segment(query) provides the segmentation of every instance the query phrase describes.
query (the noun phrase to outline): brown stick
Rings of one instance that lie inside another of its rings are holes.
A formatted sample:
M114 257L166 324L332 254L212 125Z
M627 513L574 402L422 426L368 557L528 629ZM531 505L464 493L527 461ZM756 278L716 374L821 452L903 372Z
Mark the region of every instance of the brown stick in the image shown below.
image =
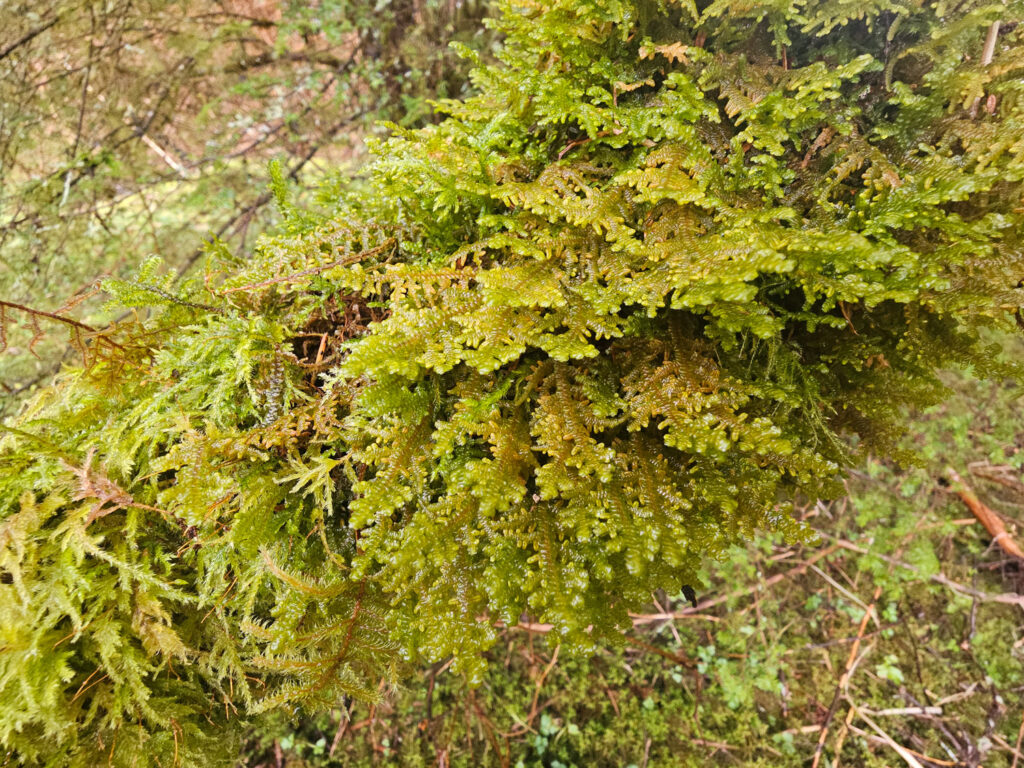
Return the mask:
M549 662L537 680L529 714L526 720L526 724L528 728L532 726L532 722L539 712L538 707L540 694L545 681L547 677L557 662L560 646L556 646Z
M345 735L351 722L349 712L342 712L341 720L334 736L327 757L332 758Z
M1007 531L1002 521L996 513L983 503L952 467L947 467L946 473L951 482L953 489L978 520L992 536L994 540L1005 553L1017 558L1024 559L1024 553Z
M981 66L986 67L990 65L994 56L995 48L1001 24L1001 20L996 20L991 24L987 33L981 61ZM977 97L973 103L970 111L970 115L972 119L976 117L980 106L981 98Z

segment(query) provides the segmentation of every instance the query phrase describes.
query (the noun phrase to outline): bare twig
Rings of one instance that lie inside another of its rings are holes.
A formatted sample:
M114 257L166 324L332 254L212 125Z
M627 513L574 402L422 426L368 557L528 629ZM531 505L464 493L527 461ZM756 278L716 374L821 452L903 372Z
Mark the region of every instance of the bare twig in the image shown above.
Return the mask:
M533 721L539 712L538 706L540 693L546 679L557 662L560 646L556 646L549 662L537 680L529 714L526 720L526 724L529 729Z
M25 305L14 302L0 300L0 306L21 311L31 316L45 318L59 322L75 329L87 332L116 348L123 349L122 345L103 335L100 330L92 326L62 315L41 310Z
M880 628L880 622L873 612L874 605L867 606L862 600L840 584L819 568L816 566L812 565L811 570L823 578L829 584L868 614L873 618L876 626Z
M88 38L88 50L86 67L82 83L80 102L75 138L69 155L70 163L66 173L62 196L58 208L63 207L69 196L78 149L81 141L88 99L89 88L93 66L95 62L93 55L96 20L94 9L90 7L91 26Z
M895 558L874 552L842 539L836 539L837 545L843 549L878 558L893 565L904 569L947 587L956 593L970 597L974 597L983 602L999 603L1020 606L1024 611L1024 595L1016 593L1009 593L993 594L980 591L953 581L941 573L930 576L926 576L912 566Z
M641 768L647 768L649 762L651 746L652 746L652 739L648 736L645 740L643 757L641 765Z
M933 764L941 766L957 766L962 764L925 755L905 747L900 748L913 757L918 757ZM865 731L861 729L851 725L850 730L865 739L874 742L891 746L890 740Z
M199 174L195 171L185 167L151 138L148 134L142 133L140 139L152 150L170 167L178 173L182 177L186 179L192 179L197 178Z
M942 715L943 711L942 707L936 706L918 706L914 707L893 708L878 710L873 710L865 708L858 710L873 716L896 716L919 715Z
M0 50L0 61L5 58L18 48L24 45L56 24L59 19L59 15L45 22L30 30L16 40L11 42Z
M666 620L678 648L682 646L682 641L674 622L674 617L670 617ZM670 613L661 604L657 599L656 595L652 594L652 599L661 614L664 615Z
M854 672L862 659L858 654L870 619L874 617L877 628L880 624L877 617L877 605L883 590L880 583L874 591L870 603L866 608L859 624L858 629L825 719L822 724L812 763L812 768L817 768L821 759L831 723L836 714L841 700L844 696ZM840 747L851 722L849 715L844 721L844 727L837 742ZM897 550L897 554L901 554L908 542L910 533ZM864 657L871 651L873 645L865 650Z
M702 620L714 622L720 622L722 618L709 614L703 614L679 611L681 612L668 612L648 614L629 614L634 627L641 626L652 623L682 619Z
M350 713L347 709L342 712L341 721L338 728L335 733L328 754L328 758L333 757L337 749L345 735L351 722L351 717Z
M860 719L864 722L889 746L912 768L924 768L923 764L908 750L899 744L894 740L873 721L864 711L857 708L856 705L851 705L856 712Z

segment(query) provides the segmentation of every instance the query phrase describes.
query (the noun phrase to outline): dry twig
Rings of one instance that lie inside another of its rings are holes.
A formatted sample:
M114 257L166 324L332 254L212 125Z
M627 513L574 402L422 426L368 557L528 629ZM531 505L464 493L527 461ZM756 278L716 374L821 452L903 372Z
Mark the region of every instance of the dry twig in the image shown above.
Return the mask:
M997 594L987 593L955 582L941 573L930 576L926 576L914 567L895 558L874 552L843 539L836 539L838 546L850 551L878 558L890 564L920 575L944 586L959 594L970 597L974 597L983 602L999 603L1020 606L1024 611L1024 595L1016 593L1003 593Z

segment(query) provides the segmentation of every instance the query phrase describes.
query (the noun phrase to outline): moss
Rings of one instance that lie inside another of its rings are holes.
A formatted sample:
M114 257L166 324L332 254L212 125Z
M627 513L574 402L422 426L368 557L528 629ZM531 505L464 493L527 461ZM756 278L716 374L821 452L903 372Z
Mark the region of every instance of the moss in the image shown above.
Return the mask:
M1015 327L1020 294L1024 120L1018 92L1024 26L1006 30L1005 65L988 71L966 57L1000 9L990 5L919 6L893 22L888 3L813 2L784 8L741 1L682 8L669 0L507 2L495 23L507 41L497 64L477 68L478 97L442 103L443 121L381 141L365 182L323 194L320 209L291 204L283 173L271 174L285 221L246 259L211 253L203 278L179 285L150 260L135 279L104 283L129 320L103 332L71 327L87 361L25 410L1 444L0 617L13 638L0 655L0 741L25 761L89 763L118 736L115 763L172 762L259 712L328 710L343 698L387 708L387 690L418 665L451 661L452 679L483 685L504 632L525 617L550 626L549 645L583 656L616 647L655 591L675 594L719 578L731 587L713 626L657 627L660 652L690 657L698 677L677 689L633 651L608 656L589 672L620 675L630 759L765 758L766 738L824 718L850 642L878 583L890 604L919 589L950 559L951 537L921 536L935 490L920 477L893 486L889 466L876 461L857 503L866 543L843 509L798 503L843 497L845 469L901 452L909 406L926 407L948 395L938 371L961 364L992 380L1011 371L985 333ZM517 723L513 714L452 687L460 710L439 720L448 760L481 761ZM600 760L554 710L529 708L519 755L537 762ZM855 558L848 547L775 581L801 595L798 605L766 596L766 576L779 568L765 533L799 561L810 541L853 537L880 557ZM859 671L871 702L909 685L907 652L894 640ZM951 644L966 605L943 597L951 610L924 642L948 659L957 686L974 675ZM365 727L374 753L429 748L404 729L378 735L373 716ZM973 447L968 422L954 412L952 450ZM677 738L690 710L715 738ZM994 94L1001 109L972 117L969 104L981 92ZM793 749L806 751L807 733L794 731ZM825 597L807 623L807 597ZM963 580L968 567L955 561L948 575ZM786 680L816 681L789 694ZM803 642L783 656L780 638Z
M388 705L374 710L374 737L366 727L346 731L332 761L311 754L311 743L331 742L342 713L296 724L277 719L251 738L245 760L253 765L276 738L298 747L285 752L287 766L434 766L443 752L451 766L617 766L685 766L709 765L806 766L864 611L854 601L869 602L875 586L883 586L875 621L868 622L857 667L826 738L825 759L831 760L842 733L841 765L886 766L900 759L856 713L844 727L852 703L867 713L939 705L940 716L868 715L898 744L941 760L984 759L984 765L1009 766L1023 715L1024 665L1018 608L971 600L930 579L937 558L940 572L964 587L990 593L1022 591L1021 573L1012 564L991 568L1000 561L977 525L951 524L966 512L937 481L948 463L963 467L995 453L1014 466L1024 452L1013 417L1019 401L1016 384L947 376L954 395L945 405L922 414L904 442L920 459L907 468L875 460L849 481L850 498L805 512L824 535L819 547L793 548L776 539L736 548L701 574L707 586L700 599L729 597L717 605L675 622L680 642L663 622L638 625L634 637L655 649L685 658L683 665L632 645L589 658L561 652L538 690L537 685L552 655L539 636L507 631L490 657L485 682L475 691L450 671L435 676L429 720L425 713L430 674L406 683ZM867 554L840 550L814 563L846 590L839 591L814 572L794 573L766 588L764 580L799 567L836 537L859 544ZM978 487L992 503L1024 508L1024 496L1013 497L1004 486L978 479ZM687 601L662 595L659 604L684 612ZM363 724L372 711L356 704L350 721ZM885 560L903 549L900 561L916 569L895 568ZM387 738L388 753L373 750ZM535 693L539 714L530 719ZM494 732L501 755L486 734Z

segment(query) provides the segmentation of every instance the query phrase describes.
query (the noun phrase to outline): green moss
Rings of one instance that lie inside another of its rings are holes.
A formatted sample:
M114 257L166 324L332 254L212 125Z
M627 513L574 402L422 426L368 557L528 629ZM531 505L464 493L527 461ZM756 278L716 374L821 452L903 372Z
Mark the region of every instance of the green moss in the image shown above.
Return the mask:
M792 570L819 551L767 539L730 550L728 558L701 571L707 587L700 599L732 596L718 605L676 622L679 643L664 622L639 625L634 635L655 648L690 660L682 665L634 646L588 658L561 653L537 694L539 714L530 719L537 683L551 657L546 646L522 631L506 632L490 656L487 677L475 691L450 671L436 676L427 719L428 676L414 678L387 704L372 711L353 705L351 723L375 717L374 736L367 727L345 731L332 760L312 754L312 743L333 741L342 712L291 725L283 717L267 723L249 741L244 760L254 765L277 738L299 747L284 752L287 766L434 765L442 752L452 765L613 766L647 765L688 766L705 765L806 766L863 613L850 597L869 603L876 585L885 589L877 607L878 624L869 621L857 667L831 726L823 757L833 759L840 730L843 734L840 764L886 766L899 758L855 715L849 723L861 733L842 728L852 703L869 712L939 705L941 716L868 715L900 745L945 761L983 755L985 765L1009 766L1021 719L1024 670L1019 608L972 600L929 578L930 569L896 568L881 558L897 555L909 566L914 550L938 557L940 572L964 587L992 594L1021 590L1020 578L1012 565L1001 572L988 566L999 561L979 527L951 524L967 512L938 482L947 464L966 467L997 451L1014 467L1024 451L1013 418L1020 401L1016 384L950 375L951 400L919 417L904 442L920 459L908 468L874 460L848 484L852 495L810 518L825 538L838 537L866 548L866 555L842 549L815 563L847 592L837 590L816 573L792 573L769 588L762 585L771 575ZM978 477L976 488L1001 509L1021 509L1024 499ZM661 598L661 604L680 612L689 605L682 597ZM487 727L509 739L497 738L500 756L487 736ZM966 425L976 425L960 433L954 447L948 437ZM373 749L388 739L388 755Z
M966 364L992 379L1009 371L984 333L1017 326L1023 217L1017 203L1024 175L1018 25L1001 38L1006 65L989 71L970 58L999 6L918 7L896 24L888 4L813 3L785 9L741 2L696 8L649 0L505 4L496 24L507 40L499 64L476 69L477 97L441 104L446 120L381 142L366 181L322 197L319 210L291 204L278 183L285 224L262 239L252 260L212 254L203 277L176 289L151 261L136 280L105 283L118 305L141 312L111 331L75 337L92 364L69 374L23 413L1 445L0 616L13 635L0 657L0 740L22 759L86 763L128 728L115 762L172 760L167 733L211 738L255 712L317 712L348 698L386 707L386 690L417 664L445 662L472 687L488 680L501 630L525 617L551 625L548 644L582 656L615 646L656 590L673 594L729 571L745 586L724 602L730 614L707 630L688 623L677 646L698 664L694 685L668 686L661 668L636 668L619 705L633 735L628 759L694 760L717 747L678 736L689 711L723 738L752 733L774 759L769 738L821 717L847 649L832 641L855 631L875 582L889 601L945 566L944 544L921 538L923 480L890 487L885 464L870 469L863 523L879 521L877 552L908 564L836 555L829 580L812 568L786 584L808 596L827 590L812 624L757 588L769 565L766 532L792 547L845 532L814 505L793 515L795 501L842 497L845 468L899 450L909 405L930 406L947 394L939 370ZM550 711L544 734L536 712L524 761L603 760ZM869 699L884 696L909 667L897 643L864 671ZM483 760L498 731L446 717L446 746L467 739L465 760ZM642 662L620 652L591 670L600 677ZM600 726L593 694L578 703L578 729ZM996 94L1001 109L972 117L969 106L980 92ZM952 612L936 621L948 641L964 608L943 595ZM399 751L415 741L398 730L371 748ZM785 634L813 650L784 658L777 638ZM816 682L788 702L783 676ZM956 677L966 662L940 644ZM490 710L505 733L516 718ZM765 611L789 616L772 630ZM458 694L473 713L477 694Z

